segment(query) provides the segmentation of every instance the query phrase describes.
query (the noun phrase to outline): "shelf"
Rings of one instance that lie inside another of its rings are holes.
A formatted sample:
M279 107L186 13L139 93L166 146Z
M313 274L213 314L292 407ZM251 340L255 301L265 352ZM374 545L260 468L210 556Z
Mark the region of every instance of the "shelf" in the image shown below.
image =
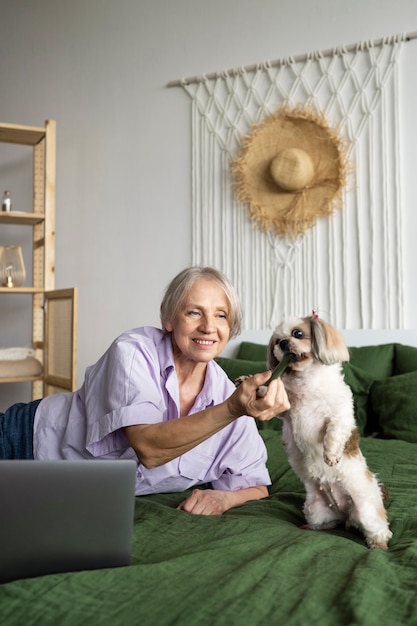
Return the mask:
M40 127L24 126L0 123L0 142L33 146L39 143L45 136L45 128Z
M40 213L27 212L8 212L0 211L0 224L6 224L29 225L33 225L41 223L45 220L45 215Z
M0 293L4 293L11 294L13 293L18 294L28 294L45 293L46 289L45 288L23 287L15 287L11 288L5 287L0 287Z
M7 383L28 382L42 381L44 376L40 375L39 376L35 376L9 377L11 378L1 377L0 380L0 384Z

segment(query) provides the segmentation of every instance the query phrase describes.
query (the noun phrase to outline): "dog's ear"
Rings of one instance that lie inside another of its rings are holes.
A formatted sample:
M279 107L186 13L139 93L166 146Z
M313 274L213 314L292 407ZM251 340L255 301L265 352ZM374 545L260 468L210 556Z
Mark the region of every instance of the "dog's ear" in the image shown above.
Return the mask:
M349 352L342 336L335 328L328 323L322 320L314 313L309 319L311 328L312 354L317 360L326 365L349 361Z
M271 337L268 345L267 352L267 368L271 370L275 369L279 362L274 353L274 349L276 345L277 339L275 332L274 332Z

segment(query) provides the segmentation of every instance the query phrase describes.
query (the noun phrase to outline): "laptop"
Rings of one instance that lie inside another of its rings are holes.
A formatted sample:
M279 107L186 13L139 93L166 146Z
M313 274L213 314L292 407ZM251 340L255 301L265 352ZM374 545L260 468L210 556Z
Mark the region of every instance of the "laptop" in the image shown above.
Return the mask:
M130 564L135 500L136 463L132 460L46 461L16 460L12 461L2 460L0 464L0 582L55 573L122 566Z

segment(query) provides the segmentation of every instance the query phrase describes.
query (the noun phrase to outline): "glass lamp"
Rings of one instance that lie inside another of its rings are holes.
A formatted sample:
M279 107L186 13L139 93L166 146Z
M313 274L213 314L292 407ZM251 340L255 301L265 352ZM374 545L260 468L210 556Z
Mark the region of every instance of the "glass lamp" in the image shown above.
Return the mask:
M0 249L0 285L10 288L19 287L25 282L26 274L21 247L19 246L2 246Z

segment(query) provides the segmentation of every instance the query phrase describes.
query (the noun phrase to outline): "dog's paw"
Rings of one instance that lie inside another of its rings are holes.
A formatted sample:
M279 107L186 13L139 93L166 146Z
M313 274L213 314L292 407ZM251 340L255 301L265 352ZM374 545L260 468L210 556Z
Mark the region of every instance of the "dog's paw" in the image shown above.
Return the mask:
M338 442L331 439L325 437L323 444L323 456L324 460L327 465L332 467L338 464L342 458L343 454L344 447Z
M325 452L324 455L324 460L326 464L332 467L338 464L341 458L341 455L331 454L329 454Z
M258 387L256 391L256 394L257 398L262 398L266 395L268 388L267 386L263 385L259 387Z
M367 544L370 549L378 549L387 550L389 549L388 544L389 541L392 537L392 532L387 529L386 531L366 536L366 540Z
M261 386L257 388L256 393L257 398L262 398L266 395L267 391L267 386ZM234 378L234 383L236 387L237 387L245 381L249 376L242 375L235 379Z

